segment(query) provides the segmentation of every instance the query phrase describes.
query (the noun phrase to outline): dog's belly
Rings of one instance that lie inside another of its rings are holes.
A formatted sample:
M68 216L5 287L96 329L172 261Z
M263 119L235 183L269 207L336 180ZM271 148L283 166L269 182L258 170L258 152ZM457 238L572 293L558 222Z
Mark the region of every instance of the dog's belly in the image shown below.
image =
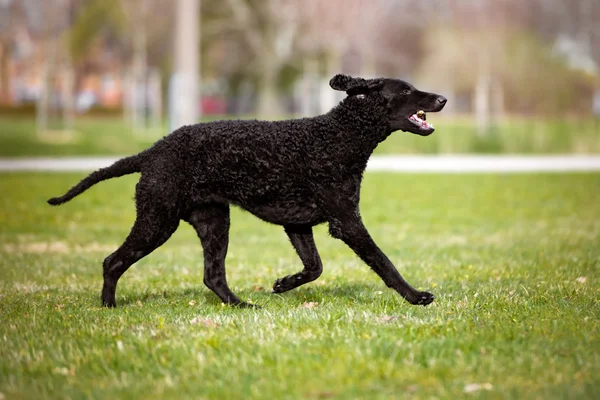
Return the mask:
M309 202L305 204L284 203L274 202L269 204L255 205L247 206L246 204L243 208L254 215L263 220L278 225L300 224L313 226L321 223L325 221L323 216L316 204Z
M317 206L312 192L289 177L281 183L282 178L266 174L257 175L260 179L255 176L227 177L223 179L207 182L194 182L192 189L192 196L194 204L213 203L228 203L239 207L268 222L279 225L297 224L310 225L320 224L325 221L322 210Z

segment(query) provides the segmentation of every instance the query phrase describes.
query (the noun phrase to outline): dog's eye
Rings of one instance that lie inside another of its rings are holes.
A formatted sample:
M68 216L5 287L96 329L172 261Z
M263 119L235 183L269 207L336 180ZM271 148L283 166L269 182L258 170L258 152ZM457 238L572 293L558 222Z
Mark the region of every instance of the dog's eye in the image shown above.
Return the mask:
M412 92L408 89L404 89L406 90L403 90L402 94L404 95L408 95Z

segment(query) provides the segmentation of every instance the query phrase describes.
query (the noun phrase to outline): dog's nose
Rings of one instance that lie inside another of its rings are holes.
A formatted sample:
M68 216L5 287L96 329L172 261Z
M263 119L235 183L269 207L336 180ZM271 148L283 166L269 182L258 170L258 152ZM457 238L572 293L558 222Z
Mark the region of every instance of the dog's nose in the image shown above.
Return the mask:
M438 96L437 101L439 103L442 105L445 105L447 101L447 100L448 99L443 96Z

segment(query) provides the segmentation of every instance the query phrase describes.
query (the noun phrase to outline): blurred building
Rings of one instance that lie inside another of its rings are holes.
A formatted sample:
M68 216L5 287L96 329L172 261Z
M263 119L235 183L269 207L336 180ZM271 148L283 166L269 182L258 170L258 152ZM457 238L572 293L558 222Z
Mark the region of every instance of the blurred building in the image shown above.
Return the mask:
M4 0L0 7L2 15L2 27L10 34L11 40L3 40L0 44L3 75L0 91L2 95L1 102L16 105L38 102L42 90L45 70L50 62L54 63L56 70L52 72L49 81L51 96L51 102L59 105L64 101L62 89L67 72L63 68L69 57L59 43L52 43L48 38L48 26L44 21L47 10L35 1L24 1ZM120 107L123 101L124 81L125 72L127 67L124 61L114 49L104 43L98 44L89 50L85 65L77 77L75 97L75 107L82 111L94 106L110 107ZM53 28L58 31L65 31L70 24L70 9L66 8L63 15L58 14Z

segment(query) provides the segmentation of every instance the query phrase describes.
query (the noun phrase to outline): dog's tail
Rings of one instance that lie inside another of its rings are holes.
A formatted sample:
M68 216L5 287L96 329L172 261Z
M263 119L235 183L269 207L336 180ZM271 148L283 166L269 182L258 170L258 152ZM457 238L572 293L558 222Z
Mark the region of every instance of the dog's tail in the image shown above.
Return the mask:
M90 174L76 185L70 189L67 193L62 196L52 198L47 201L49 205L60 205L70 200L88 189L95 184L105 180L137 172L141 172L142 153L124 158L117 161L109 167L102 168Z

